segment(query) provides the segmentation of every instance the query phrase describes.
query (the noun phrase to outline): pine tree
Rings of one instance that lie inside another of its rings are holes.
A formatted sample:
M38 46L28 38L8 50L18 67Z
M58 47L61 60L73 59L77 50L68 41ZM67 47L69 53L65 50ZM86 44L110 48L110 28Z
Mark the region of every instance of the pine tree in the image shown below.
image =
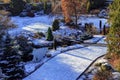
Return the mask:
M53 40L53 36L51 28L49 26L47 33L47 39L48 41L52 41Z
M24 10L25 2L22 0L11 0L10 5L10 10L13 15L19 15L20 13L21 11L22 13L23 8Z
M59 21L58 20L54 20L53 24L52 25L52 30L54 31L58 30L60 26L59 25Z
M113 5L110 5L110 12L109 17L110 15L109 21L111 25L109 33L107 37L108 49L109 53L113 53L120 54L120 5L119 7L120 3L120 0L113 0L115 1L111 4Z

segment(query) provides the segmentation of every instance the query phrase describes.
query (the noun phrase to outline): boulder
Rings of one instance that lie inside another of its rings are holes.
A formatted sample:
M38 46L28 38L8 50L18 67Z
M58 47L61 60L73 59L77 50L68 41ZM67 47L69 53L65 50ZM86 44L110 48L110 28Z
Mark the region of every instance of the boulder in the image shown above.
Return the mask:
M29 17L35 17L35 14L31 12L28 12L27 15Z

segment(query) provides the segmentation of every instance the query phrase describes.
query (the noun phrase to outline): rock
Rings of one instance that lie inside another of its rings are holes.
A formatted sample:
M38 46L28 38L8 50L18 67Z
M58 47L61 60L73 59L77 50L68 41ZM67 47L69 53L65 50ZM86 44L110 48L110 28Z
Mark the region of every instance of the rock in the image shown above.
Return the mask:
M112 73L113 75L113 80L120 80L120 73L118 72L114 72Z
M28 13L26 12L21 12L19 16L22 17L26 17Z
M101 65L101 69L104 70L112 70L113 71L114 70L110 64L109 63L105 63Z
M35 17L35 14L31 12L28 12L27 15L29 17Z

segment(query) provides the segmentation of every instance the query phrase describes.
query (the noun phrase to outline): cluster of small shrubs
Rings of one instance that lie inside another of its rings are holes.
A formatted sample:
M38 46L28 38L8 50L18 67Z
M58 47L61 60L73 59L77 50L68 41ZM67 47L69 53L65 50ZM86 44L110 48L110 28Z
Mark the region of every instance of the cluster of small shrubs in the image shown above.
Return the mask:
M49 41L53 41L54 37L52 31L55 31L59 29L60 28L59 24L59 20L55 19L53 22L52 26L52 30L49 26L47 33L47 40Z
M1 41L0 42L2 42L1 50L2 54L0 56L0 68L2 69L2 73L6 75L5 77L4 75L4 79L7 80L22 80L22 79L25 75L24 68L24 64L23 66L22 62L26 62L32 60L32 55L29 54L32 52L32 47L29 47L31 46L27 43L27 39L26 38L21 36L17 37L17 39L15 38L11 38L9 34L5 33L4 34L3 36L1 33L0 39Z
M98 34L97 28L92 25L94 24L90 23L85 23L85 29L86 33L91 34Z
M94 75L93 80L111 80L112 78L112 73L109 71L96 71L98 72Z
M45 37L44 33L40 32L36 32L38 33L35 33L33 37L36 38L40 38Z
M106 62L103 63L99 62L97 63L95 63L95 67L96 65L97 73L96 71L94 77L93 75L93 80L113 80L113 74L112 73L113 69L111 65Z

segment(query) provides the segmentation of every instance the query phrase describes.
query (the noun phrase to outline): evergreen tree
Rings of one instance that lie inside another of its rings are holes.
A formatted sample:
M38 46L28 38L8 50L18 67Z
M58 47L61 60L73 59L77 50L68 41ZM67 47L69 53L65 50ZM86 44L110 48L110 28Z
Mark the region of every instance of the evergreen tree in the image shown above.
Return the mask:
M88 0L90 3L90 11L92 9L96 9L103 8L105 5L106 0Z
M13 44L11 39L9 38L11 37L7 37L5 41L6 46L5 47L3 51L3 55L0 56L0 67L2 70L2 74L3 72L6 76L5 79L8 80L21 80L24 75L23 65L21 63L21 57L18 53L18 49L17 46L16 46Z
M110 12L109 17L110 15L109 21L111 25L109 33L107 37L108 49L109 53L114 53L118 54L119 53L120 55L120 0L114 0L113 4L111 5L110 6Z
M48 1L44 0L44 14L47 14L47 2Z
M58 20L54 20L53 24L52 25L52 30L54 31L58 30L60 26L59 25L59 21Z
M48 41L52 41L53 40L53 36L51 28L49 26L47 33L47 39Z
M33 59L33 55L29 53L32 53L33 49L32 45L29 44L27 38L23 37L25 36L20 36L18 37L17 38L17 44L19 44L19 50L21 53L21 58L23 62L31 61Z
M19 15L20 13L21 11L22 13L23 8L24 10L25 2L22 0L11 0L10 5L10 10L13 15Z

